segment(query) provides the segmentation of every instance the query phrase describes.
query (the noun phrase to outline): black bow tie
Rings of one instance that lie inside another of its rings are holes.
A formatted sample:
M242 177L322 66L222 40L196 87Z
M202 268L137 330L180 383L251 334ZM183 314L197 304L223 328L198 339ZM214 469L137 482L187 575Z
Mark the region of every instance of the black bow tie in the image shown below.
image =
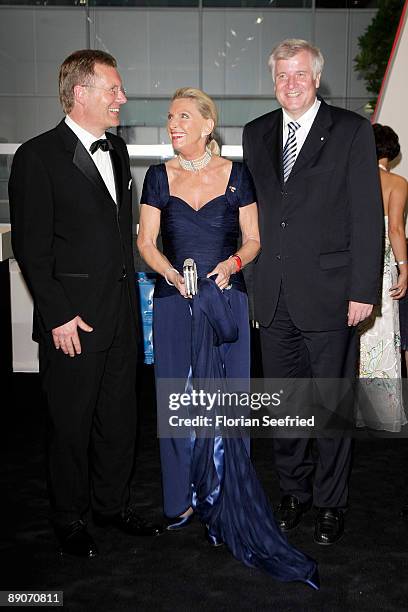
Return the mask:
M113 149L112 144L106 139L101 139L97 140L91 144L89 149L91 154L93 154L100 148L102 151L106 152Z

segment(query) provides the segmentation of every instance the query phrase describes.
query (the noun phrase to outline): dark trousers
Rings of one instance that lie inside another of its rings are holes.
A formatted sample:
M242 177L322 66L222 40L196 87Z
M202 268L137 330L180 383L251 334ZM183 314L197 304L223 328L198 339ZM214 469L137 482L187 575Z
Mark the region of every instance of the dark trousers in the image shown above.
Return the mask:
M93 510L104 515L116 514L125 508L129 500L129 483L133 466L136 431L136 395L135 390L137 358L136 336L130 305L127 284L123 282L123 288L117 315L117 326L111 346L106 350L93 353L83 353L72 358L57 350L48 341L40 342L40 369L48 405L48 480L52 512L52 519L55 526L62 526L81 518L89 508L91 492Z
M260 333L264 378L355 378L358 345L356 329L347 327L339 330L310 332L299 330L292 321L288 311L282 286L274 318L270 326L260 328ZM274 439L275 465L278 473L282 495L289 494L296 496L302 503L312 499L316 507L343 508L347 507L348 489L348 480L351 464L351 439L346 437L337 438L295 439ZM314 444L317 452L313 454L312 443Z

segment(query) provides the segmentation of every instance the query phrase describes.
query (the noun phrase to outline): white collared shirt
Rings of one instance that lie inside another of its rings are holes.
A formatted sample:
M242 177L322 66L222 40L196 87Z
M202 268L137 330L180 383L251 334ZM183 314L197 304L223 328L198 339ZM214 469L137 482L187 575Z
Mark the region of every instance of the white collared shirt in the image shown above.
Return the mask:
M108 151L104 151L99 148L94 154L91 154L89 149L92 143L98 140L94 135L90 133L75 122L72 118L67 115L64 120L68 126L75 134L88 152L96 166L113 200L117 203L116 194L115 182L111 159ZM106 139L106 134L104 133L99 137L102 139Z
M301 125L295 132L297 146L296 149L296 159L305 141L314 121L321 103L316 97L314 104L300 117L295 121ZM295 120L289 116L287 112L282 107L283 119L283 148L288 137L288 123Z

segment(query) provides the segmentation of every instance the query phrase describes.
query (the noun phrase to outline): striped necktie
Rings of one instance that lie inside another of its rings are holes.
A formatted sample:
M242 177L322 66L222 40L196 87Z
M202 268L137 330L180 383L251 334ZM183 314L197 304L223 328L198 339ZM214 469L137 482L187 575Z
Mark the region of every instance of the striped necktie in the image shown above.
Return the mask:
M288 137L285 146L283 150L283 172L284 182L286 182L290 174L296 159L296 151L297 147L296 136L295 131L300 127L299 123L293 121L288 123Z

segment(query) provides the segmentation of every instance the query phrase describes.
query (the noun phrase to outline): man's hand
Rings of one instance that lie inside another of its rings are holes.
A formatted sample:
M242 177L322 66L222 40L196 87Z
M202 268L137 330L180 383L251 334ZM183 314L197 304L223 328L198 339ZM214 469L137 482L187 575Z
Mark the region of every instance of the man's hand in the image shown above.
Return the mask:
M373 305L359 302L350 301L348 311L348 326L355 326L365 319L371 315L373 309Z
M84 331L88 332L92 332L94 329L84 322L80 316L76 316L74 319L52 330L53 341L56 349L60 349L67 355L74 356L81 353L81 346L77 329L78 327Z

